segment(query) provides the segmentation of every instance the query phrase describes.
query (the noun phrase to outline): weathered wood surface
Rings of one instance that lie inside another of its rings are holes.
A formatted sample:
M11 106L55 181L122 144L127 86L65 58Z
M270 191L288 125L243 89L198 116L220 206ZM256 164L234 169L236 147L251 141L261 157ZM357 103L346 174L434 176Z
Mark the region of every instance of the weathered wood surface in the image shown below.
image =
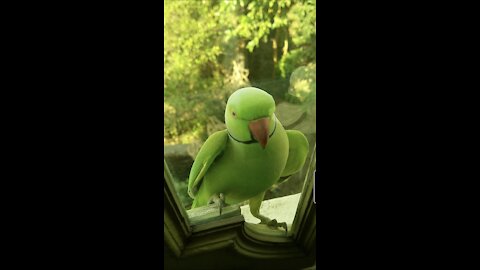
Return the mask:
M216 221L233 216L237 216L241 215L241 211L239 205L233 205L231 206L227 206L222 209L221 215L217 206L204 206L188 210L187 211L188 216L192 225L198 225Z

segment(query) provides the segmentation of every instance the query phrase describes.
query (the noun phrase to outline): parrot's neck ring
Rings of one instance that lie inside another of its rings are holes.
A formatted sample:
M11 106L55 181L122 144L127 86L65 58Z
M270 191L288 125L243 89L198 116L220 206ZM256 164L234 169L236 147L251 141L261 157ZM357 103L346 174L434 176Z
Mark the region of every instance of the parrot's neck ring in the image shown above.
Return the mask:
M228 130L227 131L228 135L234 140L241 143L246 144L258 143L259 142L253 139L248 141L241 141L232 136ZM274 128L273 130L269 136L270 139L273 135L276 129L276 121L274 121Z

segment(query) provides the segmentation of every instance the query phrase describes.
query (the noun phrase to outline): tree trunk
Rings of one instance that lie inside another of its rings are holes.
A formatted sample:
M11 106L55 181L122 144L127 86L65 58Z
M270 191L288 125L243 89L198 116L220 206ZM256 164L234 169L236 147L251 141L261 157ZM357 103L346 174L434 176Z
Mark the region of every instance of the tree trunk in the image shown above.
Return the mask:
M272 79L275 79L275 75L276 69L278 62L278 46L279 32L279 28L275 29L275 36L272 40L273 56L273 63L274 67L272 70Z

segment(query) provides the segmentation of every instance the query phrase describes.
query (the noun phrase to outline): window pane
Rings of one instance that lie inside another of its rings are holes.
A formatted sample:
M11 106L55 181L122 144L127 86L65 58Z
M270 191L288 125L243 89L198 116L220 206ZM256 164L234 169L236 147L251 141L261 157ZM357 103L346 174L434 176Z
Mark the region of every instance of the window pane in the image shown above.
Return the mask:
M275 184L266 191L264 201L290 196L288 202L279 200L264 204L271 208L287 203L297 201L302 189L306 171L315 142L316 128L316 31L316 1L267 0L263 1L190 1L164 1L164 144L165 158L172 174L176 190L185 208L190 209L193 201L187 193L188 179L193 162L199 150L210 135L217 131L226 129L224 115L228 98L234 92L242 87L251 86L259 88L273 96L276 107L275 114L286 130L292 129L301 131L308 139L310 150L303 169L280 184ZM283 221L281 217L290 218L295 212L295 207L283 207L276 209L279 223ZM289 213L277 212L283 210Z

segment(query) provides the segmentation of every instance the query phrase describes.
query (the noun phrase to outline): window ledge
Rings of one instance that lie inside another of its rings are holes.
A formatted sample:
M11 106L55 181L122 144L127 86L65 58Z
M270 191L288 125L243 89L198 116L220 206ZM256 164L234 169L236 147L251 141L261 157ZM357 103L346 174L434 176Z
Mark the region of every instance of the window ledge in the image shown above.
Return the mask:
M167 166L165 166L164 177L164 240L166 244L176 257L175 263L192 263L206 256L213 258L224 256L229 254L239 260L249 258L245 263L253 261L268 268L288 265L296 265L297 269L313 265L315 261L316 218L315 207L313 203L313 171L316 165L315 152L315 146L310 160L302 193L269 200L263 202L260 210L262 214L281 222L293 223L287 237L283 229L274 230L262 224L253 224L249 222L259 223L256 219L251 216L248 206L233 205L224 208L220 217L218 208L210 207L193 209L187 212L182 206L173 186L171 175ZM232 269L236 267L235 260L227 260L225 267ZM274 211L279 208L283 209L279 212ZM234 253L228 252L233 249Z
M279 222L286 222L287 224L288 230L290 230L294 220L297 207L300 199L301 193L295 194L263 201L260 208L260 212L261 214L270 218L275 219ZM261 221L252 215L250 211L249 205L240 206L241 210L241 214L244 216L245 222L257 224Z

